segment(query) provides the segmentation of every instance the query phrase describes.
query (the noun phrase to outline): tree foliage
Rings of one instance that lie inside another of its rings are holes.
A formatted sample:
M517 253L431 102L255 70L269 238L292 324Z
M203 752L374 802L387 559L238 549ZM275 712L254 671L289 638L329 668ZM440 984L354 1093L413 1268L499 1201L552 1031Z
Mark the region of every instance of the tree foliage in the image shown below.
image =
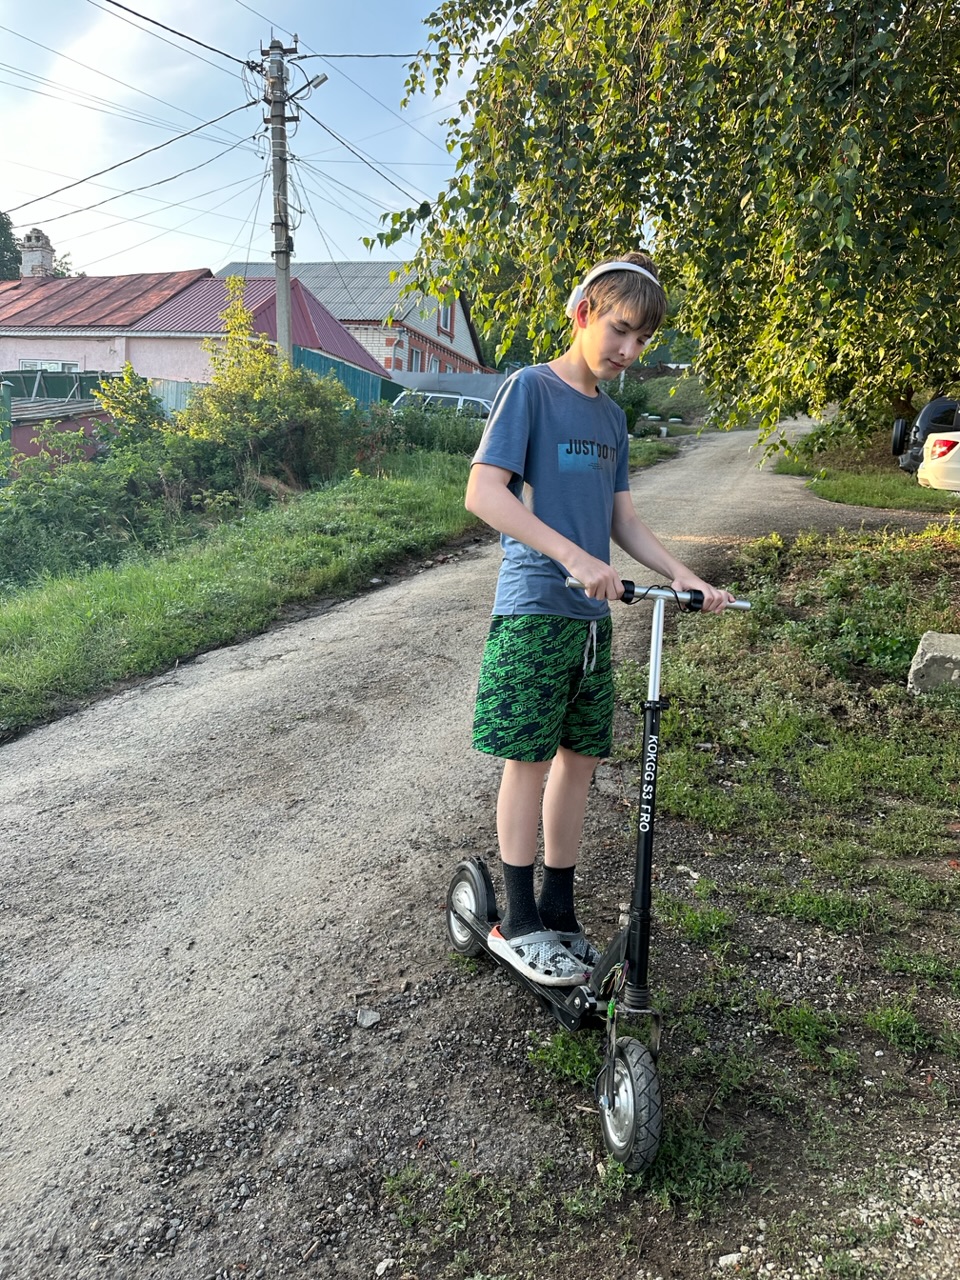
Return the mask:
M20 245L12 230L11 218L5 213L0 212L0 280L9 280L18 279L20 275L21 259Z
M156 431L163 427L166 417L162 402L152 391L149 379L136 373L128 361L119 377L104 379L92 394L111 419L99 438L106 444L115 447L124 447L151 439Z
M412 278L416 287L470 292L475 316L490 316L508 343L513 328L527 329L543 355L560 345L565 295L579 274L602 257L645 243L652 245L668 288L683 294L678 326L699 341L698 365L726 421L757 417L768 434L784 410L837 402L847 424L863 429L871 417L909 409L916 397L957 386L960 375L960 196L957 173L960 132L960 3L956 0L635 0L630 6L603 0L447 0L428 18L429 44L410 68L409 90L448 90L466 56L477 69L449 125L449 145L458 157L458 172L432 206L391 216L384 242L419 228L423 238ZM519 269L509 292L496 286L501 261Z
M343 413L355 403L342 385L333 375L321 379L303 369L294 369L285 359L279 359L273 344L253 331L253 315L243 304L243 278L233 277L227 280L228 302L223 314L224 336L204 343L212 365L211 381L197 390L186 409L175 416L175 427L198 439L212 441L227 447L242 477L264 474L298 487L332 478L342 462L347 433L342 428Z

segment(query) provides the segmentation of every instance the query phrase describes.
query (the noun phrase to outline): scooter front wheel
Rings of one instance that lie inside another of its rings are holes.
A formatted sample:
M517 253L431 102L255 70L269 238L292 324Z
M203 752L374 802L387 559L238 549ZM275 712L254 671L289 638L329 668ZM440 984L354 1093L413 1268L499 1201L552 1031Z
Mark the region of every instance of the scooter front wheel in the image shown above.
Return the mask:
M657 1155L662 1135L662 1096L655 1062L647 1046L629 1036L617 1041L614 1058L612 1088L609 1095L601 1099L600 1114L604 1142L612 1158L630 1173L642 1172L651 1166ZM600 1080L610 1079L606 1067Z

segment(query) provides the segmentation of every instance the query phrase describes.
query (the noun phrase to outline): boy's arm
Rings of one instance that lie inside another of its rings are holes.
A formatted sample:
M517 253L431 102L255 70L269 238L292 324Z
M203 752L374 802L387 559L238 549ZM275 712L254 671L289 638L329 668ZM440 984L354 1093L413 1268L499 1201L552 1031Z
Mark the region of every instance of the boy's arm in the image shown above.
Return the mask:
M708 584L681 562L672 556L644 522L637 515L630 492L626 490L615 493L611 534L612 540L633 558L648 568L669 578L675 591L697 589L704 594L703 611L719 611L735 597Z
M498 531L529 546L562 565L568 573L583 583L588 598L617 600L623 592L622 581L612 567L590 555L535 516L508 488L513 476L510 471L483 463L475 463L471 469L465 499L467 509Z

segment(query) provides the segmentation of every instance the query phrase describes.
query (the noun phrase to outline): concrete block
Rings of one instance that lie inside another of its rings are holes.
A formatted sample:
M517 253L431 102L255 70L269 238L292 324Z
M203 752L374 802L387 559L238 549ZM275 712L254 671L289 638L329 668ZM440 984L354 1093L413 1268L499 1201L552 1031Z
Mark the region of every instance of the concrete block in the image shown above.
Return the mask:
M927 693L942 687L960 687L960 635L928 631L923 634L911 664L908 679L908 690L915 694Z

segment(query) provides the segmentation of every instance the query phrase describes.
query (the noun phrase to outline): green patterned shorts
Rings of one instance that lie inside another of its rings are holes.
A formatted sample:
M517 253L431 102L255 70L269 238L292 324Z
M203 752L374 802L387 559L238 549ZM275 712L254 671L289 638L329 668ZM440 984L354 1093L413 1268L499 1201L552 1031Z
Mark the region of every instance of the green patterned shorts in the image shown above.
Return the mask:
M483 654L473 728L473 746L482 752L506 759L529 762L551 761L560 746L586 756L604 757L611 752L614 702L611 654L612 620L607 616L596 620L595 644L588 620L548 615L494 616Z

